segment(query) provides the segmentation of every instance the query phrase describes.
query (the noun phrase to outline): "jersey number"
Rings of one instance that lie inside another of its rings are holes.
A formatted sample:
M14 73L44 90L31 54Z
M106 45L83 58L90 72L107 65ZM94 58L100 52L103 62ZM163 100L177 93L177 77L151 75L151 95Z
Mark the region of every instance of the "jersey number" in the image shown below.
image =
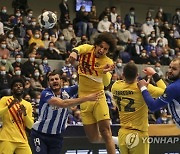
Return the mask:
M121 101L124 100L128 100L128 104L124 107L124 111L127 112L134 112L135 110L135 108L132 108L132 106L134 103L134 99L129 98L125 97L122 97L114 96L115 100L116 99L119 110L120 112L121 110Z

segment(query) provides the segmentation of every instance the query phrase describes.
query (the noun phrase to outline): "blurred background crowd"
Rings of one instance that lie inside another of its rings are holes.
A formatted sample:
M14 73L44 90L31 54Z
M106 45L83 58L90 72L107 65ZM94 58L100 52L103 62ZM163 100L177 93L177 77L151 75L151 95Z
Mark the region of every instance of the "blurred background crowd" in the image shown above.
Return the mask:
M11 95L10 82L13 77L18 76L25 79L25 92L24 99L32 103L34 109L33 113L36 121L38 116L38 107L41 91L47 87L47 80L46 78L49 72L53 71L51 65L49 64L49 60L64 60L64 66L61 66L60 74L62 79L62 87L67 87L78 83L77 67L70 64L68 60L68 57L71 52L72 48L82 44L93 44L95 39L100 33L105 32L111 33L116 41L116 52L109 52L109 56L114 60L115 65L115 69L112 74L111 84L105 88L105 92L110 112L112 124L119 124L118 112L113 100L111 90L111 85L117 80L122 79L122 72L124 64L130 61L132 61L138 64L152 65L156 71L164 80L168 85L169 81L167 78L166 72L162 71L162 67L169 64L174 57L180 57L180 8L176 8L173 17L169 19L161 6L153 16L151 11L143 12L147 15L143 23L136 22L137 16L135 7L130 7L125 16L118 15L116 6L112 6L104 8L104 11L97 14L96 4L92 5L90 12L87 12L85 6L82 5L76 13L76 17L72 19L69 13L70 9L68 6L67 0L63 0L59 5L59 10L52 10L58 17L58 23L51 29L43 29L38 22L38 16L33 15L33 8L29 8L26 0L22 3L17 3L18 1L14 0L12 4L14 11L13 15L8 13L9 8L5 6L1 6L0 15L0 58L0 97L7 95ZM166 107L154 113L149 112L149 123L165 124L174 123ZM77 106L70 109L70 114L68 122L70 124L81 124L81 120L79 107ZM48 10L48 8L40 11L42 13ZM58 15L58 11L60 11L60 16ZM25 57L26 59L22 61Z

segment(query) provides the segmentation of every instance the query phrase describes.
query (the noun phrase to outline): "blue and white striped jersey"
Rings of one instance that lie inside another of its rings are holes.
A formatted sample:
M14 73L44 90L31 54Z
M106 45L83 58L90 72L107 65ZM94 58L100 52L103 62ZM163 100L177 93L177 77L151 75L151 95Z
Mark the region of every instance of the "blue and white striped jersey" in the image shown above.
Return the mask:
M67 99L71 98L78 93L78 86L76 85L66 88L61 88L61 92L60 96L56 96L50 88L46 88L46 89L42 91L40 100L39 105L39 115L38 120L34 123L33 128L35 130L42 133L51 134L60 134L65 130L68 117L68 109L66 108L59 108L48 104L48 100L52 98L53 97L59 97L62 99Z

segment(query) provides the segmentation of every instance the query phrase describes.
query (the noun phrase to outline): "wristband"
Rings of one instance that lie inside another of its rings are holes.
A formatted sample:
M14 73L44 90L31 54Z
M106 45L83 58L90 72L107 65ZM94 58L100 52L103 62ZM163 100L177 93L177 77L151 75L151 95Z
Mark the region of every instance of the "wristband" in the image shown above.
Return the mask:
M140 89L142 93L143 91L148 89L146 88L148 87L144 86L140 88Z
M156 73L152 76L155 82L157 82L161 79L159 75Z

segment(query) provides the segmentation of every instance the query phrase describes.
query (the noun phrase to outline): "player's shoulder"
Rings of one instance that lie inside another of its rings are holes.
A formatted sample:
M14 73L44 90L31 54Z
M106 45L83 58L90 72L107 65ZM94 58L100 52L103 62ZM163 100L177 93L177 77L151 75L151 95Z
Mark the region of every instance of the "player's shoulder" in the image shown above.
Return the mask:
M42 98L43 97L47 97L48 96L53 95L53 93L51 89L49 88L44 89L41 93Z
M112 88L117 88L121 85L125 83L123 80L118 80L114 82L112 86Z
M176 80L175 82L173 82L167 86L167 90L172 91L173 90L178 91L180 88L180 79Z
M1 102L6 101L9 99L13 99L12 100L14 99L13 96L4 96L1 98Z

